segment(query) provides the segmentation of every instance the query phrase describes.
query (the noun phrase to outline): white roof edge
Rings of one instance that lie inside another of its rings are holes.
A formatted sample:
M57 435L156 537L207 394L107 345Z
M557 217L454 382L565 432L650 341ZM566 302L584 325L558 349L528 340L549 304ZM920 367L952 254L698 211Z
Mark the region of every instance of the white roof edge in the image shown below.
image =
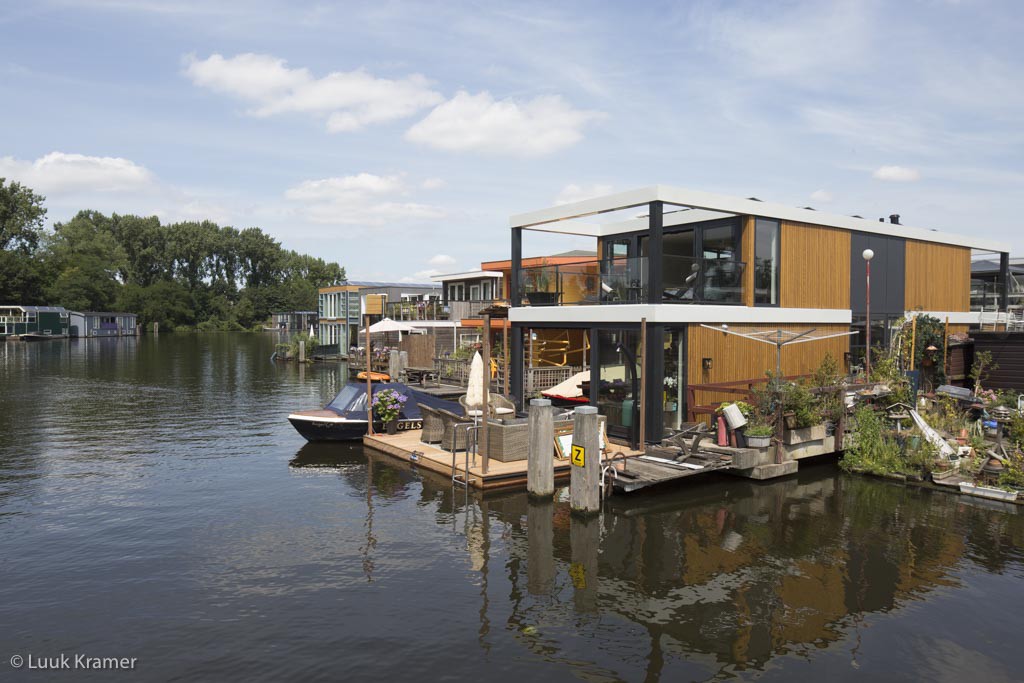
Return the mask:
M448 280L461 279L466 279L474 277L502 277L501 272L497 271L474 270L458 273L443 274L432 276L431 279L436 282L443 282Z
M661 185L656 185L510 216L510 227L528 227L635 207L655 201L662 201L670 204L732 214L761 216L781 220L808 223L831 227L929 242L935 242L999 252L1010 252L1008 243L915 227L874 221L779 204ZM605 227L601 226L601 234L605 234Z
M510 322L527 324L588 323L639 323L643 317L650 323L812 324L850 324L852 320L851 309L818 309L730 306L724 305L641 304L597 305L534 307L512 307L509 312Z

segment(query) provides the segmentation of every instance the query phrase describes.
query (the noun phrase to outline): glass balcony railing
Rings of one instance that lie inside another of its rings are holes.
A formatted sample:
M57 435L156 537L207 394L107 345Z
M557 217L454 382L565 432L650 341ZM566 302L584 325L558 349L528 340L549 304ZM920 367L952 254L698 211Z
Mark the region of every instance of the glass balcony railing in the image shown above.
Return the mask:
M533 306L552 305L586 305L648 303L649 257L632 257L523 268L520 272L522 303ZM742 296L744 263L731 258L699 258L666 255L662 257L663 287L661 302L685 304L742 304Z

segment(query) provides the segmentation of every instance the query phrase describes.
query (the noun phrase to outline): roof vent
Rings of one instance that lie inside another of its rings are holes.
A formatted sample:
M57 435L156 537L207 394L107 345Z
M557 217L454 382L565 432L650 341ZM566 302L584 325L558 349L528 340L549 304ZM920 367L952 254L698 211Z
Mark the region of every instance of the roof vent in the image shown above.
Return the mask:
M885 221L884 217L879 217L878 221L884 223Z
M890 222L893 224L899 225L900 223L900 215L898 214L891 214L889 217Z
M746 199L753 201L763 202L762 201L756 197L749 197Z
M807 210L811 210L814 211L815 209L813 207L809 206L802 207Z
M851 217L857 218L859 219L863 219L863 216L857 215L852 215Z

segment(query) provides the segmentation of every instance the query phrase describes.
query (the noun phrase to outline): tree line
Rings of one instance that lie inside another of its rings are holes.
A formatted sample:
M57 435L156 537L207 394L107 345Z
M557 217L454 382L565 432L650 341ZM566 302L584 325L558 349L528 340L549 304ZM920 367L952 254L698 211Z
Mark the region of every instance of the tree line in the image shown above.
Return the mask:
M281 244L258 228L237 229L207 221L185 221L161 225L159 218L81 211L70 220L46 229L44 198L22 184L0 177L0 304L57 305L73 310L135 312L143 324L159 322L161 327L224 330L249 329L266 321L273 310L317 310L317 288L345 282L345 269L337 264L282 248Z

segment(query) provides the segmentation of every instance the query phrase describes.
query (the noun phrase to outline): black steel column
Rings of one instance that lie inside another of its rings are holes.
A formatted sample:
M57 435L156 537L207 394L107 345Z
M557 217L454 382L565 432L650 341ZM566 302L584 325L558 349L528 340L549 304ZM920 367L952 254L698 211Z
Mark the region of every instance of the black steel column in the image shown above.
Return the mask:
M648 277L648 303L657 304L662 303L663 293L663 274L662 263L663 241L663 201L654 201L649 203Z
M1005 252L1000 253L1000 297L1001 303L1000 308L1004 311L1008 310L1009 304L1009 253Z
M523 329L520 325L509 322L509 328L510 336L510 363L509 374L510 386L509 391L518 409L523 410L526 403L523 395L524 383L524 362Z
M646 403L646 442L655 444L660 443L664 430L663 420L664 416L664 344L665 332L663 324L647 324L647 366L642 370L646 375L646 394L643 398Z
M522 228L513 228L511 231L512 235L511 244L511 269L509 281L509 306L520 306L522 299L520 287L520 282L522 262Z

